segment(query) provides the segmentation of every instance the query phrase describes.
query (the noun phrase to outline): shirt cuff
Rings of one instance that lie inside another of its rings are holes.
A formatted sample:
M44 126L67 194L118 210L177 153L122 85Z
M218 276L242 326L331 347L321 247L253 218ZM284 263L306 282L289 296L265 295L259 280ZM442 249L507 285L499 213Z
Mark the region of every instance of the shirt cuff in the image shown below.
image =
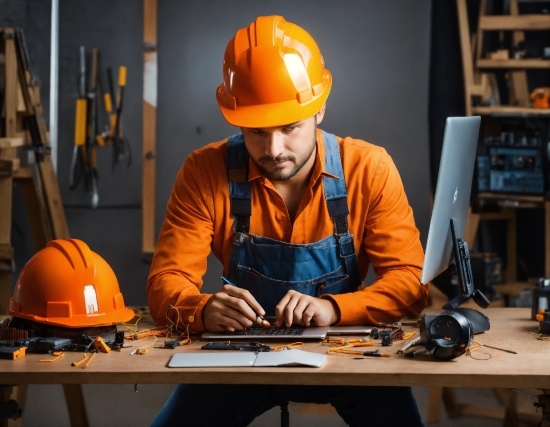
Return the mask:
M334 302L338 309L338 321L335 325L361 325L365 324L366 319L366 311L363 306L357 303L357 297L356 293L346 293L344 294L324 294L320 296L320 298L329 299Z
M203 322L203 309L206 304L213 295L208 294L195 295L192 305L181 306L177 307L179 316L178 323L179 328L185 331L189 327L189 333L198 334L205 332L206 329Z

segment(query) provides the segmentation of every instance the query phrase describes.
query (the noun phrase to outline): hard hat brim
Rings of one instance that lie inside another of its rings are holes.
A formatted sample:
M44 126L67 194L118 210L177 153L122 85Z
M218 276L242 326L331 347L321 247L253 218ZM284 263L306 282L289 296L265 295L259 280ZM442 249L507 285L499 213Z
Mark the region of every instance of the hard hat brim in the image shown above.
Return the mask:
M15 317L34 321L40 323L47 324L69 328L73 328L92 327L112 325L126 322L132 319L135 315L134 311L127 307L108 313L100 313L92 315L75 315L68 318L66 317L44 317L37 315L20 312L14 309L18 304L13 301L11 297L10 306L8 310L8 315Z
M295 100L287 101L265 105L239 106L235 109L231 109L219 104L220 109L226 121L233 126L247 128L264 128L281 126L297 122L313 116L321 110L327 99L331 88L330 81L326 89L319 95L304 105Z

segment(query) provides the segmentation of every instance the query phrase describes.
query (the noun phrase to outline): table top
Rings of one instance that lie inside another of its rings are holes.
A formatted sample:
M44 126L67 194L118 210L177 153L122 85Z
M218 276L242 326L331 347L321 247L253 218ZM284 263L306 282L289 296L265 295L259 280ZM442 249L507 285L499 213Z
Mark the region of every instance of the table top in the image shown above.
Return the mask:
M490 308L482 311L490 318L491 326L489 331L475 336L476 340L488 345L514 350L517 354L491 349L491 359L480 360L464 355L449 361L439 360L428 354L412 359L395 352L403 346L404 341L395 341L391 347L382 347L379 340L365 350L379 349L384 353L391 353L391 357L369 357L355 360L353 355L329 355L321 368L291 366L263 368L256 367L238 368L168 368L167 364L173 354L181 352L206 352L199 349L206 341L195 337L191 345L181 346L174 350L149 347L147 355L129 355L134 349L152 344L152 339L125 342L133 347L125 348L120 352L98 353L86 369L81 366L72 367L71 363L82 358L82 352L66 352L63 357L54 362L48 363L39 361L53 356L41 354L29 354L17 360L0 360L0 384L155 384L186 383L295 384L419 386L530 388L550 389L550 341L537 339L537 322L530 319L530 308ZM307 342L299 349L326 354L329 347L321 342ZM480 358L484 354L478 350L472 354ZM158 337L157 344L162 343L164 339ZM444 310L431 312L436 314ZM403 329L414 330L410 327Z

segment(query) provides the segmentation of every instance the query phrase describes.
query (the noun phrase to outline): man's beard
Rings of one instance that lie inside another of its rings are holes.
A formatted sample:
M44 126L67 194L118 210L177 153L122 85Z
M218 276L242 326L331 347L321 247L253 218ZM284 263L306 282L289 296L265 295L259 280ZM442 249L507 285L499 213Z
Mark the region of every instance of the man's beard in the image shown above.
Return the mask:
M275 158L264 156L258 159L257 165L268 179L272 181L280 181L289 180L297 174L312 156L316 148L316 124L313 133L312 144L311 149L307 155L303 158L299 164L296 163L296 158L293 156L286 156L288 157L279 156ZM294 165L291 170L285 172L285 168L278 168L274 170L269 170L261 166L265 163L276 163L283 161L289 161L295 164Z

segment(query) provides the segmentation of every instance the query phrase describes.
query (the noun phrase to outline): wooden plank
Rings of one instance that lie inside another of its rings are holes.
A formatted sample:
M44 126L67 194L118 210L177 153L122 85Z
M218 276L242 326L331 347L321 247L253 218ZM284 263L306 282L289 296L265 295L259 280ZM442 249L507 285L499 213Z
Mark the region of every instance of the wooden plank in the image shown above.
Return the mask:
M13 177L14 171L15 171L20 168L19 167L20 165L20 161L17 157L16 159L0 159L0 177Z
M528 117L545 116L550 116L550 108L548 109L525 107L501 105L502 106L498 106L488 107L482 106L472 107L472 114L479 115L506 116L517 116Z
M427 424L438 423L440 419L440 408L442 401L443 391L443 387L429 387L429 396L428 407L427 420Z
M479 22L479 27L481 30L502 31L511 31L516 30L520 31L529 30L550 30L550 15L546 14L539 14L529 15L524 15L515 16L505 15L488 15L480 17Z
M465 100L466 116L472 115L471 106L472 102L471 97L471 89L474 84L473 66L472 55L472 50L470 44L470 34L467 11L466 0L456 0L458 18L460 45L461 51L463 74L464 78Z
M67 223L62 201L60 189L50 156L46 156L42 162L38 162L38 167L41 177L44 195L49 213L50 223L53 235L52 238L59 239L65 239L70 238L69 228Z
M474 405L468 404L462 404L458 415L486 418L504 420L505 408L501 408L485 406Z
M0 138L0 149L4 149L17 147L21 146L25 143L24 142L23 138L19 137L13 137L9 138L5 137L7 138Z
M521 107L527 107L530 105L528 84L527 79L527 75L525 70L510 70L510 77L512 84L510 90L510 105L517 105ZM524 17L519 15L519 9L518 0L510 0L510 15L509 19L514 22L521 22ZM515 31L512 33L513 45L517 46L526 39L523 31ZM550 15L544 17L550 25Z
M476 35L476 39L475 58L476 61L482 57L483 45L484 36L484 32L478 27ZM481 0L479 8L479 17L486 16L487 8L487 0Z
M157 0L144 0L144 78L143 121L142 166L142 252L148 259L155 250L155 192L156 170L156 108L157 86L157 58L156 54L157 34Z
M544 196L524 195L517 194L499 193L486 193L478 193L478 198L485 199L490 199L509 200L521 202L532 203L537 203L541 204L541 208L544 200Z
M3 33L5 64L4 104L5 116L5 138L14 138L16 131L17 105L17 63L14 36L14 30L10 28L4 28ZM3 206L0 210L0 246L11 251L12 205L12 176L0 177L0 202ZM6 314L11 293L11 283L13 263L6 260L1 263L0 267L2 271L0 275L0 312ZM0 150L0 159L8 161L13 161L17 156L16 148L13 147Z
M527 69L543 69L550 68L550 60L546 59L532 58L530 59L504 59L500 60L492 59L478 59L476 63L478 68L504 68Z
M18 179L33 178L33 176L32 171L30 167L20 167L20 168L15 171L14 170L13 177L14 179Z

